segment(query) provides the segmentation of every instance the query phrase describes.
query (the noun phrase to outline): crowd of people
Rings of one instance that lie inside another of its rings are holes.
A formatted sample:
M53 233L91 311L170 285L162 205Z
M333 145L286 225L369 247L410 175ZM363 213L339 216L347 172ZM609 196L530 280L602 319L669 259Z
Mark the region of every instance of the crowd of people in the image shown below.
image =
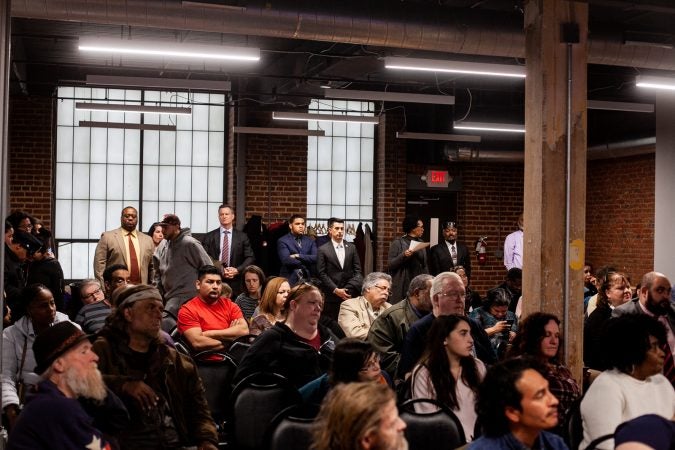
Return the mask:
M570 441L566 422L579 413L583 427L582 447L621 428L630 435L630 421L649 414L668 419L675 417L675 365L675 308L671 302L671 284L665 275L653 271L644 275L633 296L628 277L609 266L586 270L584 360L590 372L586 380L576 380L562 358L561 318L541 311L521 318L522 227L507 238L504 282L482 295L471 289L471 259L467 247L458 240L457 222L442 223L442 242L432 247L422 241L423 220L407 216L402 223L403 236L391 242L386 272L364 272L355 244L345 241L344 219L330 218L327 237L318 242L306 235L305 218L295 213L288 221L288 233L276 242L281 269L272 275L257 265L248 235L234 228L235 210L222 204L218 211L220 226L197 240L175 214L167 214L146 233L138 231L138 211L132 207L123 208L118 229L103 232L95 250L92 279L82 280L68 293L49 232L26 213L12 213L5 223L5 299L2 366L2 408L9 433L9 448L218 448L217 427L209 409L197 362L215 360L238 338L250 335L252 343L237 365L233 384L261 371L283 376L307 403L320 405L315 436L315 449L405 449L404 425L396 410L396 399L432 399L436 403L419 403L415 408L423 414L443 408L453 412L471 449L531 448L565 449ZM54 447L56 430L71 415L69 443ZM35 405L49 405L59 417L52 419ZM614 448L610 438L597 448ZM178 340L189 354L176 350Z

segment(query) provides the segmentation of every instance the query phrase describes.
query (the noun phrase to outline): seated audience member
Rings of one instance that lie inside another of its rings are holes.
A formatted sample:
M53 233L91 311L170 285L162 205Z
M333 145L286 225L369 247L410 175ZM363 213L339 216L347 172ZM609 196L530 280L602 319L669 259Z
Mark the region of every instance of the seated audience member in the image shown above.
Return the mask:
M249 322L253 316L256 309L259 305L261 296L262 288L265 282L265 275L260 267L253 265L248 265L243 271L244 291L236 298L235 303L241 310L246 321Z
M25 310L26 306L22 301L22 289L26 287L26 278L25 274L29 263L33 256L43 244L40 241L29 233L14 230L10 244L5 243L4 278L4 285L3 285L5 305L8 306L12 313L12 320L16 321L25 315Z
M156 288L145 285L135 285L116 290L112 300L115 308L92 346L99 357L99 368L108 387L121 398L129 412L131 420L130 425L118 434L121 450L196 447L201 450L216 450L218 442L216 426L211 416L200 377L192 360L161 341L160 335L163 307L162 297Z
M412 324L432 311L430 293L433 276L426 274L421 274L412 279L408 289L407 297L402 301L385 310L373 323L369 329L367 339L381 356L381 367L392 377L396 374L396 370L400 357L405 337Z
M675 423L673 419L669 419L653 414L648 414L628 421L618 426L614 434L615 450L669 450L675 448Z
M285 320L283 308L291 289L287 279L283 277L275 277L269 280L261 298L260 305L253 317L249 326L249 333L256 335L271 327L276 323Z
M380 368L380 358L369 343L355 338L344 338L336 344L332 362L328 373L312 381L300 388L300 393L306 403L320 405L330 389L341 383L364 382L371 381L383 384L391 384L388 378Z
M518 305L518 302L522 294L522 269L515 267L508 270L506 277L504 282L489 291L488 292L488 296L492 290L501 289L506 293L509 300L508 310L515 313Z
M594 275L593 268L592 264L586 263L583 268L584 280L584 300L594 295L598 292L596 284L596 279Z
M401 356L397 370L396 379L403 380L419 360L426 345L428 332L435 318L440 316L453 314L464 315L464 286L460 278L456 273L448 272L443 272L433 278L431 291L432 313L419 320L412 325L405 339ZM486 332L476 321L469 319L472 337L474 341L474 352L476 357L488 365L497 361L495 355Z
M358 297L345 300L340 305L340 309L338 317L338 322L340 326L344 331L346 336L362 339L366 339L369 330L372 324L378 316L391 306L387 301L391 292L391 276L381 272L374 272L367 275L363 281L362 290L362 295Z
M178 313L177 329L195 352L225 350L233 340L248 333L248 325L242 314L240 308L229 299L221 296L222 278L221 270L212 265L205 265L198 268L196 285L197 295L182 305Z
M98 357L94 352L87 336L76 326L69 322L61 322L47 329L36 338L32 349L37 363L34 371L42 375L35 394L30 397L25 408L11 433L8 448L17 450L54 449L110 449L110 444L93 422L94 418L89 415L77 399L90 399L98 402L111 401L105 397L113 394L108 392L96 364ZM115 399L116 404L120 405L119 399Z
M529 358L517 358L500 362L488 369L486 376L478 390L477 410L478 420L483 429L483 436L469 445L468 450L496 450L519 449L561 450L568 449L561 437L545 431L556 426L560 420L557 413L558 401L548 387L548 383L540 371L537 362Z
M613 433L619 424L645 414L657 414L666 418L672 418L675 414L675 392L669 381L662 374L665 353L662 349L667 342L664 326L656 319L646 314L629 314L611 320L608 324L604 348L607 353L607 361L611 369L600 374L591 385L581 403L581 411L584 437L580 448L586 448L590 442L601 436ZM606 449L614 449L614 442L610 440L599 444L597 448Z
M322 406L313 428L313 443L311 448L315 450L407 450L408 446L404 433L406 425L399 416L393 391L386 386L375 383L348 383L335 387Z
M115 264L107 267L103 272L102 277L104 281L104 290L103 292L97 280L85 280L80 285L80 297L84 306L78 311L75 322L82 326L85 332L91 334L97 333L104 325L106 319L110 313L112 308L111 298L114 292L121 287L127 286L130 282L130 274L125 264Z
M474 310L482 305L482 300L479 294L470 288L470 281L469 277L466 272L464 266L459 265L454 267L449 271L451 271L458 274L462 280L465 287L465 313L468 314Z
M603 338L606 324L610 320L613 309L629 301L631 297L631 291L630 286L626 278L622 273L616 272L609 272L599 283L597 294L597 301L595 310L589 315L584 324L584 337L583 355L585 366L589 368L600 371L607 369L607 365L605 361L606 350L602 345Z
M13 325L3 330L2 371L2 408L9 422L10 429L14 425L15 421L24 402L24 397L30 388L38 383L40 377L34 371L36 363L33 351L33 345L35 338L55 324L62 322L68 322L68 318L65 314L57 312L52 293L43 285L35 284L26 287L22 292L22 301L26 306L26 314Z
M489 338L496 355L501 359L505 352L507 346L514 338L518 329L518 320L515 314L507 309L510 301L505 291L501 289L492 289L488 294L483 306L473 310L470 314L470 317L478 322L485 330Z
M337 339L331 331L319 323L323 302L322 295L317 287L307 284L300 284L292 289L281 311L286 314L286 319L275 324L259 336L245 354L235 374L234 380L235 384L247 376L259 372L273 372L285 377L298 388L318 377L328 370Z
M429 398L437 400L453 411L460 420L467 442L472 440L477 416L475 411L476 391L486 371L485 365L473 356L473 341L468 317L457 315L448 315L435 318L430 329L426 347L421 360L412 373L412 398ZM419 412L436 411L435 406L427 404L420 404L415 406Z
M606 280L609 273L618 272L618 270L611 266L604 266L597 270L595 275L596 283L596 288ZM597 302L598 292L595 293L595 294L585 298L584 310L585 312L585 317L589 317L591 313L595 310Z
M558 400L558 415L559 421L558 426L550 431L560 434L563 433L563 426L571 405L581 396L581 389L569 370L562 362L563 345L561 343L560 320L554 315L537 311L524 319L514 341L509 356L528 356L537 360L541 366L541 370L548 383L548 387Z

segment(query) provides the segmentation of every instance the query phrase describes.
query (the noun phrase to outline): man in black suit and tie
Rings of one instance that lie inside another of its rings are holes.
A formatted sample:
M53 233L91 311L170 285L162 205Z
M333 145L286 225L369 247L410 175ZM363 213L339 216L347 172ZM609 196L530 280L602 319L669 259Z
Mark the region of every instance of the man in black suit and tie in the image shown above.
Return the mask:
M457 241L457 226L456 222L449 221L442 223L442 232L444 240L430 249L430 270L433 276L443 272L449 271L456 266L463 266L465 270L467 277L471 277L471 258L467 246Z
M248 236L243 232L235 229L233 225L235 217L234 211L231 206L223 204L219 206L218 212L220 227L207 233L203 239L202 244L208 254L215 262L219 261L222 266L223 281L229 284L233 291L231 298L235 299L243 290L240 273L248 266L255 263L254 254Z
M328 222L328 233L331 240L320 247L317 256L317 268L321 282L321 288L324 293L325 298L323 314L337 321L341 302L361 294L363 278L360 261L354 245L343 241L345 229L343 219L331 218Z

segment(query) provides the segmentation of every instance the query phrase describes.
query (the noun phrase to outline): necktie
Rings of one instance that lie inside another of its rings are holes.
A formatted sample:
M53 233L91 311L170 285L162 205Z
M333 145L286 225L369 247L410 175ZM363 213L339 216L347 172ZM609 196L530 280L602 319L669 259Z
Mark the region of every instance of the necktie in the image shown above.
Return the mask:
M302 248L301 237L296 237L295 239L297 244L299 248Z
M130 280L132 284L140 284L141 280L138 260L134 244L132 238L132 232L127 234L128 239L128 243L130 259Z
M455 265L457 261L457 255L455 247L455 244L452 244L451 247L451 256L453 261L453 265Z
M229 230L225 230L223 234L223 238L221 258L221 262L222 262L224 267L229 267L229 235L230 231Z
M337 256L341 267L344 268L344 260L345 256L344 252L344 248L342 244L338 244L337 247Z

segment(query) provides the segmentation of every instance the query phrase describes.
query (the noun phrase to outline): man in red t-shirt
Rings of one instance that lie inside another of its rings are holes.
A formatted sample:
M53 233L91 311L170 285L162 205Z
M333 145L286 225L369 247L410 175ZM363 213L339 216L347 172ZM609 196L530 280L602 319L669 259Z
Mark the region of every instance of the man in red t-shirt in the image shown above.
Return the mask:
M248 334L248 325L243 316L241 309L228 298L221 297L222 275L216 267L211 265L203 265L198 270L198 279L195 284L199 294L185 303L178 312L178 330L195 352L224 350L229 342L241 336Z

